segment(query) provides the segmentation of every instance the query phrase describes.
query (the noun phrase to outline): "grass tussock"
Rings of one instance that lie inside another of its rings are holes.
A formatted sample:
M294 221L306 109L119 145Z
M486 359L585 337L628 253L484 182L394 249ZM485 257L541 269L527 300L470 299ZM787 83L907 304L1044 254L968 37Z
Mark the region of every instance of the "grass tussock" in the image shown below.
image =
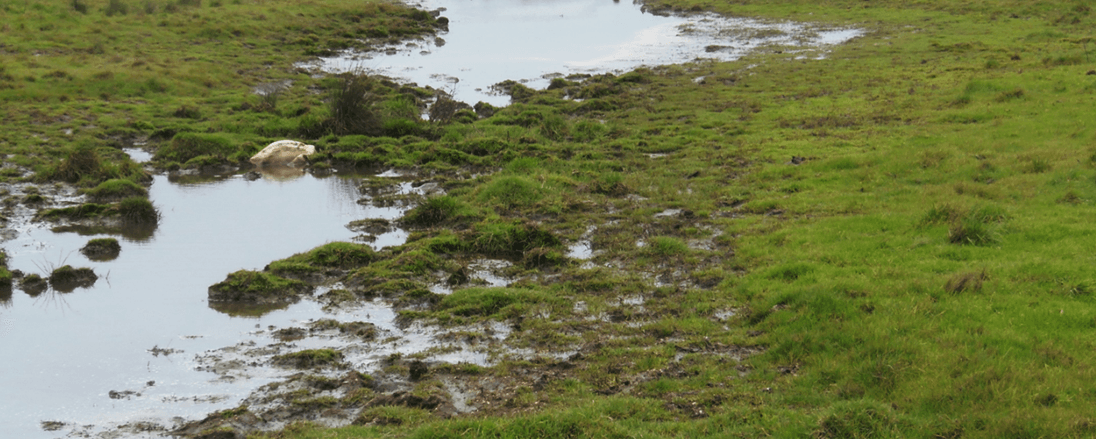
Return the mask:
M984 281L988 280L988 275L984 269L980 272L966 272L957 274L948 279L944 286L945 291L954 294L966 292L976 292L981 291Z
M98 261L111 260L117 257L120 253L121 247L116 238L96 238L88 241L79 251L87 257L92 260Z
M333 366L337 365L343 361L343 354L338 351L330 349L312 349L274 356L273 363L279 366L306 369Z
M126 198L119 203L117 209L120 216L124 224L140 226L155 225L160 219L160 213L150 201L146 198L137 196Z
M380 133L382 126L381 116L377 107L379 100L374 91L376 85L373 79L362 73L347 73L338 77L328 90L329 119L325 122L333 134L340 135L360 134L369 135L375 135Z
M111 179L103 182L91 189L84 191L92 200L100 202L114 200L118 200L130 197L147 197L148 193L147 189L129 179Z

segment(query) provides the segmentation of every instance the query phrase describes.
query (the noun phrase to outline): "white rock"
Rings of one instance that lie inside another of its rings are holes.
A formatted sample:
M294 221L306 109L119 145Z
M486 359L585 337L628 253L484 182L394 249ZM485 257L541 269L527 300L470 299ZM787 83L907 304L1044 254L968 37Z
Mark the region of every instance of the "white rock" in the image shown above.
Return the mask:
M306 157L316 153L315 146L292 140L281 140L272 143L251 158L249 161L258 166L282 165L295 166L301 166L307 163Z

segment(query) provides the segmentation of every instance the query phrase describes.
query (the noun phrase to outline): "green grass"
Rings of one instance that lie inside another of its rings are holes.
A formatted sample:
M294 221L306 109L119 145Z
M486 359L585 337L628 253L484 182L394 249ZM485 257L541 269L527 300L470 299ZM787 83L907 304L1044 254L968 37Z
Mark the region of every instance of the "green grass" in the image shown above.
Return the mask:
M110 260L116 258L121 251L121 247L116 238L96 238L88 241L79 251L92 260Z
M58 159L72 143L116 147L135 137L150 136L155 146L163 142L167 148L156 156L164 166L179 165L206 155L212 158L191 165L235 162L257 151L245 146L312 131L328 115L323 96L313 96L308 87L325 86L305 73L292 68L292 64L307 56L331 54L336 50L434 31L437 24L428 13L385 2L359 2L344 0L300 3L281 0L253 2L202 2L98 0L81 1L78 9L69 0L52 0L33 4L0 3L0 33L5 42L0 71L0 100L9 129L0 134L0 152L20 155L19 166L38 170L38 177L81 183L89 187L109 178L118 178L137 167L119 172L91 173L79 163L58 166ZM295 86L259 96L250 90L290 80ZM124 163L121 157L111 157L106 164ZM321 127L316 136L326 135L330 127ZM387 100L389 89L377 95Z
M313 368L338 365L343 359L342 353L331 349L311 349L301 351L285 354L275 356L272 360L274 364L299 368Z
M121 199L134 196L147 197L148 193L147 189L130 180L120 179L111 179L101 183L95 187L84 192L92 199L98 201Z
M140 196L134 196L123 199L117 206L117 211L123 222L128 225L154 225L160 220L160 213L148 199Z
M12 283L13 278L13 274L8 270L7 263L7 257L6 253L0 250L0 287L10 287Z
M307 285L297 280L287 279L268 273L254 271L242 270L229 274L224 281L210 286L210 301L215 302L241 302L261 304L266 303L272 303L293 302L297 300L296 296L309 290Z
M536 291L506 288L469 288L454 292L444 297L435 308L440 311L457 316L494 316L500 314L512 316L522 314L522 307L537 303L550 303L556 300L551 295Z
M495 157L501 172L455 186L446 204L482 206L484 215L463 232L425 231L408 243L442 255L480 254L510 257L537 247L558 248L554 240L519 239L522 219L536 218L536 228L565 243L589 233L597 253L593 270L564 265L521 267L550 280L523 281L523 288L462 288L418 314L448 325L492 317L520 325L510 342L559 350L580 346L584 356L558 385L529 391L513 401L538 401L532 412L502 409L458 420L393 415L395 425L324 430L301 426L290 437L565 437L576 431L592 437L1085 437L1093 434L1091 374L1085 366L1095 360L1087 335L1094 324L1090 219L1096 197L1096 127L1091 126L1096 65L1076 39L1090 36L1096 15L1076 2L803 2L795 0L724 2L669 0L647 6L708 10L863 27L866 34L814 61L771 49L731 63L698 62L576 82L558 80L550 91L517 90L521 101L465 128L447 128L437 141L474 157ZM680 358L652 347L669 338L680 347L718 343L758 349L739 365L703 351ZM679 368L684 372L642 382L623 394L610 395L649 371ZM655 288L635 273L681 278L676 284ZM505 375L535 365L505 362L484 372ZM636 295L646 298L642 312L616 304ZM728 323L716 323L715 310L735 309ZM690 215L654 217L666 209L688 210ZM706 417L692 415L693 402L705 409ZM581 104L562 99L565 95L586 97ZM602 312L607 320L582 319ZM585 312L568 306L582 301Z

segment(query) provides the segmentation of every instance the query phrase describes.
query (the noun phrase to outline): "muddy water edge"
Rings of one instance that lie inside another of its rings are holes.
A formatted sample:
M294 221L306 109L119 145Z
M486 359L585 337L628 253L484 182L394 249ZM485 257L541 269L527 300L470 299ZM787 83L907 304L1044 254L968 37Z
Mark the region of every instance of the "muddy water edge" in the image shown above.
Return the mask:
M207 359L208 352L242 343L269 345L271 328L298 325L324 315L334 318L370 320L353 313L325 313L319 304L308 300L276 310L242 310L234 315L210 308L204 291L231 271L261 268L272 260L302 252L328 241L352 241L357 237L375 246L399 245L407 234L393 229L368 233L346 227L352 221L368 219L382 222L397 218L404 208L397 205L375 206L358 191L361 179L329 173L322 177L301 173L296 176L229 173L225 175L156 175L150 189L150 198L163 216L155 229L138 233L107 234L97 230L77 227L68 232L52 231L66 224L31 220L35 206L17 206L9 219L9 234L3 243L10 270L47 277L52 269L64 265L90 268L99 276L93 285L66 290L49 288L39 291L18 287L0 310L5 371L0 379L8 395L19 395L19 404L4 411L3 429L19 437L51 437L67 433L92 433L124 425L151 431L164 431L182 420L238 405L243 395L288 373L268 367L244 368L256 360L227 365ZM93 238L116 237L122 245L119 255L113 260L92 260L77 250ZM81 202L84 197L63 186L43 187L35 191L60 206ZM391 327L391 310L372 312L382 329ZM410 181L392 180L393 188L413 195ZM22 198L32 185L6 186L12 195Z

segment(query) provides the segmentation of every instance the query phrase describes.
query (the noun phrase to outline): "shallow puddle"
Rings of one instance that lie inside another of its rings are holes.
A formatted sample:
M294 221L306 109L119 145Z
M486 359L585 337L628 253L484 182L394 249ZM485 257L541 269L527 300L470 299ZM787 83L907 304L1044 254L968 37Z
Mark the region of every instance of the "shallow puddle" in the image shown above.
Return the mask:
M842 43L860 34L858 30L827 28L804 23L772 22L707 14L684 16L663 16L646 13L640 4L607 0L469 0L458 2L447 0L427 0L411 5L428 10L440 10L440 15L449 19L448 31L419 41L391 46L367 53L349 53L321 60L315 67L334 72L360 70L446 91L468 104L484 101L497 106L507 105L510 97L491 92L491 86L506 80L515 80L537 89L546 88L551 78L573 74L620 73L640 67L683 63L698 59L735 60L760 46L781 46L785 52L796 52L805 57L823 57L826 46Z

